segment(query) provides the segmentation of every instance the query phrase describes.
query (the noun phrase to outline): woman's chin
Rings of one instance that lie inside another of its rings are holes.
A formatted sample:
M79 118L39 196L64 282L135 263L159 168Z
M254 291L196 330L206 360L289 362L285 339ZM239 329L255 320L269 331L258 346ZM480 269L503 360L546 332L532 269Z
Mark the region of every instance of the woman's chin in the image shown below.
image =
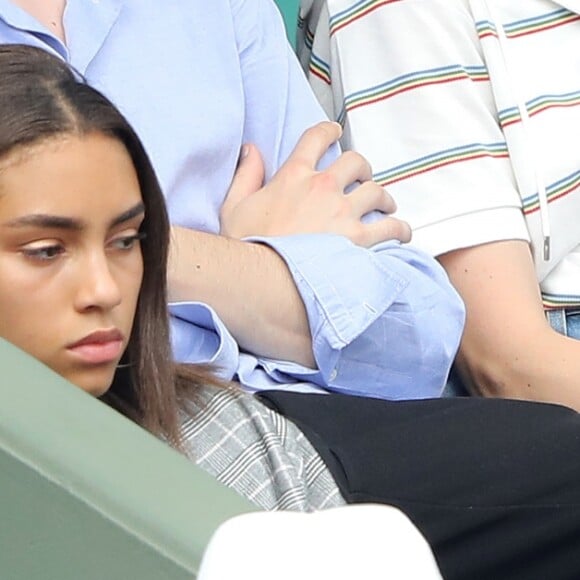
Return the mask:
M116 367L111 368L83 370L68 374L63 374L64 378L82 390L95 397L101 397L109 390L114 378Z

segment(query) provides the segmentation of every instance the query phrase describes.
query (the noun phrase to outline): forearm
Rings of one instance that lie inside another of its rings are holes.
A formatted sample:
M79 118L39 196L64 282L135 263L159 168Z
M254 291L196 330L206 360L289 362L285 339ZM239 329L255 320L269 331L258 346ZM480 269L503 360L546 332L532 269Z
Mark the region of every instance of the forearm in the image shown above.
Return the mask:
M172 229L172 246L168 273L169 301L199 301L212 306L242 349L262 357L287 360L312 368L314 364L310 331L304 306L287 266L277 253L265 245L246 242L178 227Z
M308 379L329 390L383 398L421 398L440 395L450 366L458 346L464 319L463 305L444 272L431 258L407 245L390 242L368 249L360 248L341 236L304 235L287 238L270 238L265 242L272 245L288 264L307 310L319 376ZM285 372L299 378L300 368L295 374L286 368Z
M520 241L509 241L488 244L451 252L439 258L466 304L466 324L457 361L462 375L471 390L485 396L525 399L565 404L580 410L580 342L565 337L552 330L545 317L530 251L527 243Z
M497 352L489 351L484 353L471 350L462 344L457 360L460 372L469 389L482 396L521 399L563 404L580 411L580 372L577 361L580 357L580 342L558 334L549 327L528 342L506 345L501 356L494 356Z

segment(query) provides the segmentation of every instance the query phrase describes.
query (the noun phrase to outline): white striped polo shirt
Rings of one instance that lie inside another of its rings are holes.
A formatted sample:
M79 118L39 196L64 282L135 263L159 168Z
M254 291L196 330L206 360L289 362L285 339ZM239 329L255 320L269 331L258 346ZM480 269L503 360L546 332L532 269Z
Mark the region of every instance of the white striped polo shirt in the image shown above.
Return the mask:
M358 150L370 160L377 181L387 187L397 200L400 217L409 221L414 229L414 243L436 255L455 249L498 240L519 239L531 241L545 306L580 305L580 0L302 0L300 56L315 91L329 115L344 124L343 147ZM549 260L543 252L549 238Z

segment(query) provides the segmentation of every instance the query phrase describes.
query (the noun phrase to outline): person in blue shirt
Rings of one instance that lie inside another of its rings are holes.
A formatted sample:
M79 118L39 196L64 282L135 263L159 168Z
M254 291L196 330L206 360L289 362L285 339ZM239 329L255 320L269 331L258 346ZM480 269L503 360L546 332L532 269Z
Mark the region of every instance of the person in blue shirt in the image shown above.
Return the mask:
M324 117L285 38L282 20L272 0L215 0L210 3L179 1L161 6L154 0L49 1L0 0L0 42L32 44L61 57L122 110L143 140L163 187L173 228L173 250L168 273L171 304L173 353L179 361L215 364L224 379L237 378L248 391L279 387L302 391L330 391L396 399L439 396L460 339L464 308L437 262L408 245L409 228L391 216L395 204L384 191L371 182L367 161L352 152L340 155L334 143L340 135L338 126L322 122Z

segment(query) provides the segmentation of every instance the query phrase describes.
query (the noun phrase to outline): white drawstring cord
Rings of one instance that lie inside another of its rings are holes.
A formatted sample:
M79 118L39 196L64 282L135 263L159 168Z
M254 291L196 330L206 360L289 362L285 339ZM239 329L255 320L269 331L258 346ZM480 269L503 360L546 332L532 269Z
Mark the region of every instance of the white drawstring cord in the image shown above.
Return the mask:
M486 0L483 1L490 15L497 33L505 68L507 73L506 76L510 85L511 91L516 101L522 124L522 129L524 136L524 146L528 147L530 157L539 199L541 228L543 240L543 257L544 261L550 261L550 225L549 210L544 177L539 170L540 161L535 144L534 140L528 129L530 126L530 120L526 104L516 87L510 74L510 69L507 58L508 44L506 33L501 22L497 17Z

